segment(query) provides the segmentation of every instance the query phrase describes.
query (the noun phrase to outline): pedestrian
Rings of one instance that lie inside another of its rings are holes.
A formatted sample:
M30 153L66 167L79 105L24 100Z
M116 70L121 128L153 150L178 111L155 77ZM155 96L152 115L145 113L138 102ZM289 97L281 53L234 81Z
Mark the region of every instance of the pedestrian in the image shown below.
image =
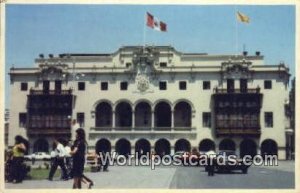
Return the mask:
M77 123L76 119L73 119L71 122L71 141L73 141L73 143L76 139L76 130L80 128L80 126L78 122Z
M207 158L207 162L208 162L206 167L207 173L208 171L208 176L214 176L215 165L215 161L216 155L215 151L211 148L207 153L206 151Z
M68 141L65 145L65 163L67 170L67 174L69 178L71 178L72 162L72 158L70 152L71 152L70 141Z
M73 160L73 164L72 173L74 181L73 185L73 189L81 189L81 181L86 182L87 182L88 186L88 188L90 188L94 185L93 181L88 178L83 174L85 161L86 144L87 144L85 137L85 133L84 129L80 128L76 130L76 139L74 143L74 147L72 151L71 149L70 155L71 153Z
M56 171L58 166L60 166L62 172L63 180L68 180L67 171L66 169L64 160L65 156L65 151L64 147L59 141L55 139L54 142L56 146L55 150L56 156L53 161L53 163L50 170L48 180L52 181L53 179L53 177Z
M12 150L11 172L10 173L12 176L11 180L15 183L21 183L23 179L26 175L23 170L23 165L22 165L24 161L24 154L26 151L25 140L22 136L18 135L15 138L15 144Z

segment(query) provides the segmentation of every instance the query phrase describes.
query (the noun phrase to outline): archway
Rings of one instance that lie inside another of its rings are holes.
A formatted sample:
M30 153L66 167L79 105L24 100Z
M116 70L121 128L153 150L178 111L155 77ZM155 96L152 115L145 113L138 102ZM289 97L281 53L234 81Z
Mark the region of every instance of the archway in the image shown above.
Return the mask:
M191 106L186 102L181 102L177 103L174 109L174 126L177 127L190 127L191 125L191 114L192 114L191 110Z
M148 140L144 139L140 139L136 142L135 147L135 152L138 153L138 157L142 156L143 155L147 155L147 152L150 156L151 147L150 142Z
M162 156L171 154L170 153L170 144L168 140L164 139L159 139L155 144L155 150L156 154Z
M119 139L116 144L116 151L119 155L123 155L127 157L131 152L131 146L130 142L126 139Z
M131 127L132 125L132 109L130 104L126 102L122 102L118 104L115 111L116 113L116 126L119 127Z
M210 139L204 139L200 142L199 147L199 151L202 152L206 152L210 150L215 150L215 145L214 141L213 141Z
M97 141L95 149L97 154L99 154L99 152L108 153L106 152L111 152L111 144L109 140L102 138L104 139L101 139Z
M95 126L98 127L111 127L112 125L112 108L110 104L106 102L102 102L97 105L96 110Z
M219 150L227 150L234 151L236 150L236 146L233 140L229 139L224 139L220 142L219 146Z
M261 155L278 155L278 147L277 143L273 140L271 139L267 139L263 141L261 145Z
M191 147L190 142L185 139L180 139L176 141L175 146L175 152L182 151L189 152L191 151Z
M37 140L36 140L34 144L33 150L35 151L33 152L48 152L49 150L49 144L47 140L42 138Z
M171 127L171 108L169 104L165 102L159 102L155 107L154 114L155 112L155 126L158 127Z
M151 127L151 107L148 103L144 102L140 102L140 103L136 105L135 110L135 126L138 127Z
M244 139L240 144L240 156L241 158L245 156L246 155L251 155L249 156L254 157L257 153L257 146L255 142L253 140L249 139Z

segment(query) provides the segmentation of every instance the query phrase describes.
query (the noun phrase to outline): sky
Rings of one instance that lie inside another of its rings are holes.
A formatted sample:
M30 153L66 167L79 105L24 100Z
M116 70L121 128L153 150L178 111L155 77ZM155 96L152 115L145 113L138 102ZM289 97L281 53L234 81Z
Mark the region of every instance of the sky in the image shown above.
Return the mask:
M33 67L35 58L41 53L45 54L76 53L109 53L117 51L123 45L144 45L142 43L158 45L170 45L182 52L196 52L212 54L230 54L241 53L245 44L245 49L251 56L258 50L264 55L266 64L278 64L282 61L289 66L293 77L295 73L295 5L281 5L277 6L267 5L161 5L58 5L49 4L45 5L34 4L28 5L6 4L6 22L5 31L6 35L5 56L5 79L6 83L5 93L6 99L5 106L9 108L9 67ZM167 24L167 32L158 32L145 26L145 15L147 11ZM237 23L236 14L237 10L251 18L249 24ZM235 49L238 44L238 50Z

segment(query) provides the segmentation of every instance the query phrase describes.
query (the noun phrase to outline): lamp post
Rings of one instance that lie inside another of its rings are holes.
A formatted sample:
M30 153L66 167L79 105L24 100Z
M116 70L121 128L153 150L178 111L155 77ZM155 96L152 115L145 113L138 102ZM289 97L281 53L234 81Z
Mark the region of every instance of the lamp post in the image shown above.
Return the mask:
M80 77L84 77L86 75L81 73L76 73L75 70L75 66L76 68L75 63L76 65L74 57L72 57L69 53L67 56L68 59L72 59L72 82L71 86L72 92L72 112L70 116L71 122L72 120L72 123L75 118L74 109L75 111L75 81L80 79ZM74 128L73 130L71 125L71 140L74 141L75 139L75 133Z

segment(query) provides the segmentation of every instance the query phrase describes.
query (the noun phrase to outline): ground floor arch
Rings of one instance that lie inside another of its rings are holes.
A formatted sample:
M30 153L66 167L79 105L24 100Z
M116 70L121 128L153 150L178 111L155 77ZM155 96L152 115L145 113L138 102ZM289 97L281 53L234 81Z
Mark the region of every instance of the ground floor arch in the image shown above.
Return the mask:
M123 155L126 156L130 155L131 151L131 146L130 142L126 139L122 138L124 139L119 139L116 143L116 151L119 155Z
M244 139L240 144L240 157L244 157L246 155L251 155L249 156L254 157L257 153L257 146L255 142L253 140L249 139Z
M161 156L165 155L169 155L170 153L170 144L168 140L164 139L159 139L155 144L155 150L156 154Z
M97 154L99 154L99 152L105 152L103 153L111 152L111 145L110 141L104 138L103 138L101 139L100 139L97 141L95 149Z
M261 155L278 155L278 146L276 142L274 140L270 139L268 139L264 140L261 144Z
M175 152L181 151L190 152L191 150L191 146L190 142L185 139L180 139L176 141L175 145L174 149L175 147Z
M213 141L210 139L203 139L199 144L199 151L202 152L206 152L210 150L214 150L215 152L215 145L214 141Z
M236 146L234 141L231 139L224 139L220 142L219 146L219 150L223 150L234 151L236 150Z
M135 152L138 153L138 157L142 156L143 155L147 155L147 152L149 156L151 152L151 146L149 141L145 139L140 139L136 142L135 147Z
M43 138L41 138L39 139L34 142L33 151L34 152L49 152L49 144L47 140Z

